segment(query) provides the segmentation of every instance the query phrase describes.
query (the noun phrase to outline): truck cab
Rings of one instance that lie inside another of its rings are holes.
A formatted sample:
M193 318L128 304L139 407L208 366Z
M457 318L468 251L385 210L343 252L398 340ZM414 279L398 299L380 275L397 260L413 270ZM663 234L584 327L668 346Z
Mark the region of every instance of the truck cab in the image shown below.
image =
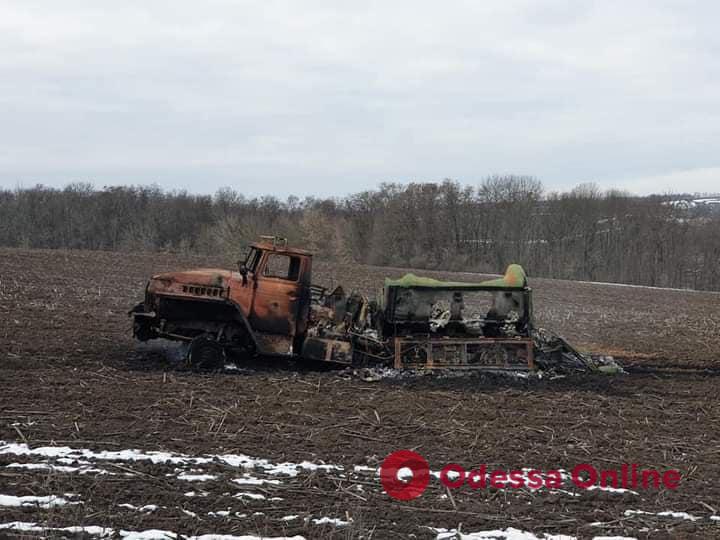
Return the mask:
M293 354L295 338L305 334L311 297L312 257L311 253L295 248L288 248L286 241L272 237L272 240L252 244L244 261L239 264L240 282L230 289L230 299L240 307L261 344L260 348L263 353Z
M220 363L226 350L233 349L249 353L293 355L300 345L306 332L311 295L312 254L304 250L288 247L286 240L278 237L261 237L260 241L252 244L244 260L239 262L237 271L211 268L156 274L148 282L144 301L134 307L130 313L134 319L133 335L143 342L154 337L191 342L190 360L206 366Z

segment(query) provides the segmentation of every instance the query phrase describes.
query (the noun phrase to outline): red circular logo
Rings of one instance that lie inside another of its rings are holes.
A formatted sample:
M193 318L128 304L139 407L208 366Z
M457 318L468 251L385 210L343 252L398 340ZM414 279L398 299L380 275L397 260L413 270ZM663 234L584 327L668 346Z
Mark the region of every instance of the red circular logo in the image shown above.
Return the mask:
M392 498L405 501L419 497L425 490L429 482L429 466L427 461L419 454L410 450L399 450L388 455L380 466L380 478L382 486L388 495Z

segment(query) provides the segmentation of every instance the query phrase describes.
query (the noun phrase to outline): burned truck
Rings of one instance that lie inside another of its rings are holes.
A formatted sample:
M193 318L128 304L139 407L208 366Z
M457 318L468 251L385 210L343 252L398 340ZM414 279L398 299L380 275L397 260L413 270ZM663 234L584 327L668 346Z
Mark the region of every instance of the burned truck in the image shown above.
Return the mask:
M147 283L144 300L131 310L134 337L142 341L159 338L189 342L188 361L195 368L219 368L227 355L268 357L281 356L346 365L425 369L534 369L537 348L533 338L532 295L523 268L511 264L502 278L476 283L446 282L408 274L399 279L387 279L378 298L371 299L357 292L347 293L341 286L331 290L312 284L312 253L289 247L286 240L276 237L264 237L252 245L237 270L203 269L156 274Z

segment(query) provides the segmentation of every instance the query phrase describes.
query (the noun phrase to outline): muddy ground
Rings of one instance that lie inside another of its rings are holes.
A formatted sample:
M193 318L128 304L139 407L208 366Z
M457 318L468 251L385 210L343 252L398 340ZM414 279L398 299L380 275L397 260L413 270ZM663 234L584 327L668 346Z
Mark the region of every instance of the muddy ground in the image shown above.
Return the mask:
M515 528L538 535L658 537L720 537L720 402L717 398L720 362L720 295L532 279L537 322L558 331L581 348L620 356L629 367L629 375L530 380L491 376L460 377L390 377L371 383L345 372L287 362L255 362L224 373L200 374L176 370L177 347L135 345L126 312L141 297L146 277L157 271L225 263L180 255L99 253L0 249L0 442L0 535L20 534L18 528L1 528L14 521L54 529L40 534L73 535L62 527L95 526L130 531L158 529L186 535L219 534L321 538L436 538L441 529L474 532ZM484 463L491 469L571 469L581 462L608 469L635 462L646 468L678 469L683 477L677 490L579 490L568 484L561 489L445 489L435 478L420 499L396 502L383 493L375 470L386 455L404 447L422 453L434 471L453 461L470 469ZM314 281L327 285L347 283L368 293L378 290L385 275L401 275L401 270L344 265L338 267L318 262ZM436 277L475 280L476 275L424 273Z

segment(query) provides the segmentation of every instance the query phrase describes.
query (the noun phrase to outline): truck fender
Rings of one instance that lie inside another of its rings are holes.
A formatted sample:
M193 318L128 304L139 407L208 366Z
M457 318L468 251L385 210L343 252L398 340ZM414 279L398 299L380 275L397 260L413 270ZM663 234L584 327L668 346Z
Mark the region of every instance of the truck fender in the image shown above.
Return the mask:
M254 332L247 318L243 312L239 304L238 304L232 300L228 299L226 301L229 305L233 307L234 311L234 317L236 321L243 327L244 327L250 337L255 350L258 350L258 343Z

